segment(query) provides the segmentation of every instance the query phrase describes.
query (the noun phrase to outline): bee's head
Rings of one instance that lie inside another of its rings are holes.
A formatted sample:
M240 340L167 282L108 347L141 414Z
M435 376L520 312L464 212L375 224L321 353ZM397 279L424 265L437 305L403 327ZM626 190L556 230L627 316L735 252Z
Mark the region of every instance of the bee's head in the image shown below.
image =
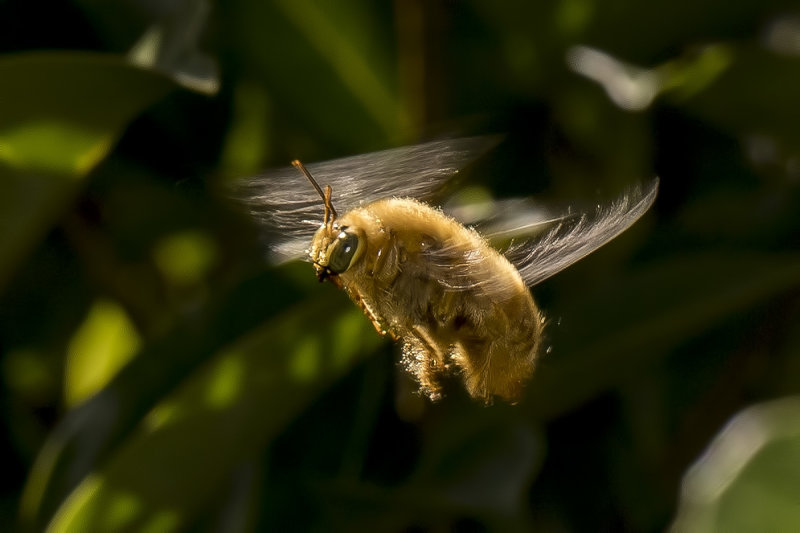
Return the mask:
M334 224L329 227L324 225L318 229L312 241L309 256L314 266L317 277L321 281L347 271L360 254L361 249L360 244L361 240L357 232L353 231L347 226L339 226Z
M331 202L331 187L327 184L324 193L306 168L300 161L296 160L291 163L304 174L315 188L322 198L325 208L323 224L314 235L309 252L309 256L314 266L317 277L321 281L345 272L353 263L362 250L358 233L345 225L340 226L337 222L337 214Z

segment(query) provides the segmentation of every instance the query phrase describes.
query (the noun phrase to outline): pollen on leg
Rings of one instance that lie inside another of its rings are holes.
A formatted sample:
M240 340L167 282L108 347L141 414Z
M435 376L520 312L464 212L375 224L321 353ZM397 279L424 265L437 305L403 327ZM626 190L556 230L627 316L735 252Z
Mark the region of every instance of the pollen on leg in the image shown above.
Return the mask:
M413 375L418 382L420 387L420 393L426 395L434 402L442 398L441 387L438 377L442 369L441 365L437 365L436 359L431 353L427 351L423 344L415 340L407 340L403 343L402 354L402 364L406 371Z

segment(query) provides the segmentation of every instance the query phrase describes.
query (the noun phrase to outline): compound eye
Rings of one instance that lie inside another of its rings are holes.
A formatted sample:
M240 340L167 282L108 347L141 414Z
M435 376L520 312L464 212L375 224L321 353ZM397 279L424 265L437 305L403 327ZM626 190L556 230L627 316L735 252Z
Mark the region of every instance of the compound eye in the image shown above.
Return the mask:
M358 235L341 231L337 237L337 239L332 245L329 254L328 268L332 272L336 274L344 272L349 268L358 248L359 242Z

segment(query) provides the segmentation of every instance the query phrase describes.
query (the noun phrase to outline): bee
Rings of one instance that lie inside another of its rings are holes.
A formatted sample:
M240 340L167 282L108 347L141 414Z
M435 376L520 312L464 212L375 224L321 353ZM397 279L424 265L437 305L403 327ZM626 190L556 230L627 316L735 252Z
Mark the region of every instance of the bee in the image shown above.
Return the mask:
M431 142L306 166L294 160L294 176L285 170L244 181L235 195L265 227L273 231L271 249L278 260L303 256L312 263L317 278L340 287L362 310L378 332L402 343L403 364L418 380L421 392L435 400L441 398L443 378L454 373L461 375L469 395L488 404L498 397L510 403L517 402L534 370L541 349L545 320L528 289L604 245L629 227L652 205L658 188L657 178L643 191L636 188L591 215L569 213L543 219L530 210L511 209L481 231L424 202L465 164L497 142L494 138L474 137ZM489 244L492 237L518 237L503 253ZM537 238L525 236L547 223L555 227ZM318 197L304 193L298 178L309 180ZM322 225L313 215L322 203ZM324 191L317 182L324 179ZM345 208L339 216L336 206Z

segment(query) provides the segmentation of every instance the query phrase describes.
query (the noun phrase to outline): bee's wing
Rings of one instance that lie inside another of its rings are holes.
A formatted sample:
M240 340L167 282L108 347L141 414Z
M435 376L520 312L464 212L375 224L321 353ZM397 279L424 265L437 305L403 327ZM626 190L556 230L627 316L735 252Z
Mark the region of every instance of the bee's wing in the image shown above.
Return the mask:
M505 255L517 269L526 285L532 286L548 278L589 254L621 233L635 222L653 204L659 184L657 178L645 188L633 188L608 206L600 207L592 214L571 212L557 214L528 200L513 199L490 203L493 215L481 219L482 206L466 206L448 210L453 217L468 224L492 244L501 247L506 244ZM510 278L496 271L491 255L461 245L459 241L454 241L427 252L427 262L430 274L452 290L465 290L480 287L499 296L508 292Z
M498 136L481 136L442 140L305 165L321 187L331 185L333 206L340 215L353 208L381 198L398 196L428 199L439 190L448 178L500 141ZM235 182L232 187L232 197L242 204L262 227L272 253L272 259L278 262L301 257L323 219L323 203L304 175L292 166Z
M525 283L529 286L537 284L571 265L599 248L622 233L644 214L654 202L659 187L657 177L645 187L637 187L630 190L609 205L599 206L595 212L576 215L568 214L554 227L543 236L533 240L528 239L516 242L506 250L505 255L518 270Z

